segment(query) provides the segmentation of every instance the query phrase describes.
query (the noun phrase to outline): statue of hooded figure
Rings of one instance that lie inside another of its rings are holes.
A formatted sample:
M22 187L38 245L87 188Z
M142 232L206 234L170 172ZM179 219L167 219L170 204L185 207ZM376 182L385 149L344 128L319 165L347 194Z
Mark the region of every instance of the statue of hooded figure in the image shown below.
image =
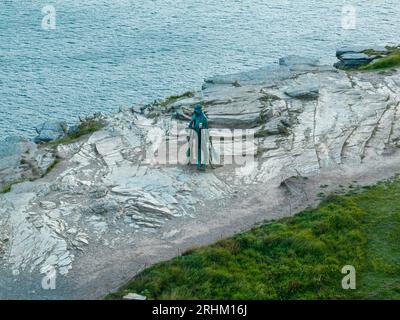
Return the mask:
M205 170L206 165L209 160L209 149L208 145L209 141L208 122L207 118L202 110L201 104L200 106L199 104L195 106L193 115L189 124L189 128L194 130L190 131L189 144L188 156L190 159L190 163L196 162L198 170Z

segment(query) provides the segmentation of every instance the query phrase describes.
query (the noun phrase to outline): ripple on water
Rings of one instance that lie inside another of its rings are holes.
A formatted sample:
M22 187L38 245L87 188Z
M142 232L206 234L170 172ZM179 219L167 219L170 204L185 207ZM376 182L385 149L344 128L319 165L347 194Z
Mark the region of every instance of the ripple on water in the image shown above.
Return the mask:
M121 107L147 102L179 92L199 88L203 78L216 74L230 73L252 69L268 63L273 63L281 56L292 53L322 58L322 62L333 63L335 48L345 44L399 44L400 8L398 0L352 1L358 10L357 30L342 30L341 25L341 10L345 1L327 2L316 0L282 0L272 3L262 0L244 0L240 1L222 0L213 2L164 0L144 1L116 0L112 2L104 0L53 0L57 13L57 29L53 31L43 31L40 26L42 17L41 10L46 1L16 0L2 0L0 4L0 135L20 134L30 137L34 135L34 126L50 118L76 121L78 114L89 114L97 111L112 112Z

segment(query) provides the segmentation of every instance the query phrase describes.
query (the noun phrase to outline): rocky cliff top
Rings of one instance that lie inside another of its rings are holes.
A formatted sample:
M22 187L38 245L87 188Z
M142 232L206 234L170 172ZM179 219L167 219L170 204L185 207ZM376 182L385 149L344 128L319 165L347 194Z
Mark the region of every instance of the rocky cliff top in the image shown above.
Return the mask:
M396 69L379 72L344 72L329 66L321 66L316 60L292 56L281 59L278 64L250 72L208 78L198 92L123 110L105 119L107 125L98 131L68 143L50 145L10 139L0 146L0 177L3 187L11 181L21 180L0 196L0 259L5 274L13 273L6 285L13 286L13 294L26 297L44 297L47 293L40 292L40 281L27 282L20 279L38 279L51 267L61 276L58 297L95 297L116 286L127 276L153 262L179 254L180 249L216 239L222 229L228 234L260 221L295 212L305 204L316 203L307 193L307 179L316 185L336 180L334 176L353 178L353 174L369 183L394 173L392 169L376 174L376 168L391 168L398 166L400 132L399 111L400 73ZM201 102L209 119L214 146L222 154L222 165L200 173L190 166L177 163L159 163L154 153L165 141L178 150L184 148L186 126L194 105ZM236 155L242 160L229 164L227 160ZM247 206L237 213L238 200ZM253 189L257 202L248 203ZM243 132L250 136L254 135L254 139L243 139ZM0 298L11 296L6 289ZM59 163L49 172L56 159ZM11 283L24 283L17 288ZM176 144L172 144L171 136L176 138Z

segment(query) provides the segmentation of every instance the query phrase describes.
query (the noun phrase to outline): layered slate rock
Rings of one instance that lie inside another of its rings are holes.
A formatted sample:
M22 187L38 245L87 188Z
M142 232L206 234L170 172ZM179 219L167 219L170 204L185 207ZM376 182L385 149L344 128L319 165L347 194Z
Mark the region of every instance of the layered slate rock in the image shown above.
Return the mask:
M400 92L400 73L348 73L328 67L316 65L311 59L286 58L281 64L249 72L207 79L203 89L189 98L180 98L170 103L156 102L150 105L125 109L107 119L108 125L85 139L57 146L57 153L62 159L62 165L57 172L38 180L14 185L10 193L0 195L0 235L6 235L0 244L1 262L16 274L43 271L53 266L63 276L73 269L78 259L90 259L86 254L97 257L105 250L118 251L133 247L144 253L149 244L132 235L148 234L152 237L176 237L166 235L171 229L163 230L165 225L197 218L207 232L210 221L202 221L201 216L208 204L228 205L233 197L245 197L249 185L258 186L268 193L280 188L281 184L296 191L297 186L290 177L303 176L317 176L324 171L358 168L368 174L369 166L398 158L400 142L399 100ZM173 154L185 153L187 120L197 102L202 103L210 120L213 145L222 154L222 166L200 173L190 166L173 160ZM14 164L24 151L16 152L2 150ZM243 157L250 156L245 163L228 162L234 156ZM243 133L254 135L254 139L243 139ZM162 154L167 149L169 153L167 164ZM174 242L166 242L165 247L171 246ZM7 170L8 164L2 167Z
M366 65L372 62L376 57L372 56L372 57L367 55L363 53L346 53L340 56L340 62L334 65L339 68L349 68L347 69L354 68L358 68L362 66Z
M286 95L293 98L302 99L317 99L319 95L319 87L317 86L300 86L296 87L292 87L285 91Z
M260 84L268 85L287 78L291 76L291 71L289 67L282 65L270 65L259 69L246 72L242 72L230 75L219 75L215 76L205 79L205 84L203 88L209 85L222 84L222 85L227 84L237 86L238 84L242 85L247 84L251 85Z
M14 183L37 178L44 174L49 167L51 166L55 159L54 153L50 150L46 148L40 148L33 142L17 137L9 137L0 142L0 190Z
M356 69L361 67L367 65L377 59L388 54L389 52L388 48L384 47L346 47L336 50L336 57L340 60L334 66L339 69Z
M368 50L368 51L372 51L377 52L382 54L386 54L387 52L388 51L386 47L381 46L377 46L367 47L357 46L359 47L343 47L336 50L336 57L339 58L346 54L356 54L363 53Z
M319 60L311 57L302 57L294 55L290 55L279 59L279 65L284 66L288 68L293 72L305 71L309 72L314 71L319 71L323 68L328 69L331 67L325 66L321 66Z

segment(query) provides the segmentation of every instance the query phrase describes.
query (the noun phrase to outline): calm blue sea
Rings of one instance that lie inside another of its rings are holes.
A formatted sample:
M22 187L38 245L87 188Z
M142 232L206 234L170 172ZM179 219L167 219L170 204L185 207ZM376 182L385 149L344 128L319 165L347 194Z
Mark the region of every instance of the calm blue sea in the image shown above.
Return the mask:
M396 0L358 0L338 1L316 0L86 0L0 0L0 138L17 133L31 138L34 134L34 126L48 119L62 119L72 123L81 114L89 114L97 111L112 112L121 107L147 102L173 94L199 88L204 78L213 75L247 70L275 62L279 57L289 54L296 54L316 57L327 63L334 63L335 48L344 45L379 45L400 43L400 2ZM357 13L356 30L342 29L342 7L347 4L353 5ZM43 17L42 8L47 4L52 4L56 10L56 30L44 30L41 25Z

